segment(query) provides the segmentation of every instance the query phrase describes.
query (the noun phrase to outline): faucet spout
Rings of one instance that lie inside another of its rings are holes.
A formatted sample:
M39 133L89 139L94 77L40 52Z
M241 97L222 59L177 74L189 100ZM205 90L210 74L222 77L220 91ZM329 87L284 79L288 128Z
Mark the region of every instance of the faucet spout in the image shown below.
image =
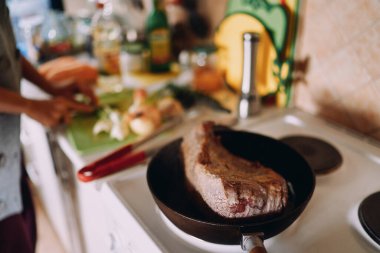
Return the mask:
M241 93L238 106L238 117L242 119L248 118L260 112L261 108L261 104L259 94L257 93L255 77L256 77L255 68L256 70L256 64L257 48L259 41L259 36L257 33L247 32L243 34L243 72L241 88Z

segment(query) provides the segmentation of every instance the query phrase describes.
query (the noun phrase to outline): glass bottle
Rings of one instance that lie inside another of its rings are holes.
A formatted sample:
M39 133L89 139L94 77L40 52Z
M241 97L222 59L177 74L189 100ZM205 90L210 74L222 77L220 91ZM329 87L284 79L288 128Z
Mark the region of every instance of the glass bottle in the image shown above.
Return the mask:
M40 52L39 61L42 62L46 61L62 56L67 55L71 53L72 48L69 31L67 28L67 20L63 14L63 13L53 10L52 10L47 13L47 15L42 25L40 34L40 38L42 42L40 46Z
M170 70L171 53L170 36L170 32L168 23L167 18L165 13L162 9L159 4L159 0L153 0L153 7L147 18L146 25L146 30L148 46L150 50L150 72L166 72Z
M92 19L92 25L93 53L98 62L99 69L102 74L113 75L119 75L120 71L119 60L121 48L122 30L121 26L113 14L112 9L112 4L110 0L98 0L96 5L97 9Z
M171 37L171 44L172 56L174 59L178 58L181 51L186 50L190 50L194 43L194 37L189 26L188 21L188 15L186 10L183 5L183 0L165 0L165 9L167 16L170 29Z

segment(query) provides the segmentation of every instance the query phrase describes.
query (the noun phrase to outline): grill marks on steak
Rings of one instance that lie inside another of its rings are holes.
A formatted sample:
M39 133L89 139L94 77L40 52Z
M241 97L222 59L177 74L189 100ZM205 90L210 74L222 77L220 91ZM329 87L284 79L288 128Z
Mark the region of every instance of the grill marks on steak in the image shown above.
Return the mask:
M264 214L269 214L279 212L286 206L288 197L288 191L285 179L271 169L265 167L258 162L249 161L234 155L223 147L218 137L213 134L213 122L205 122L195 128L185 136L181 145L184 158L185 168L185 173L188 180L210 208L215 212L224 217L233 218L241 218L254 216Z

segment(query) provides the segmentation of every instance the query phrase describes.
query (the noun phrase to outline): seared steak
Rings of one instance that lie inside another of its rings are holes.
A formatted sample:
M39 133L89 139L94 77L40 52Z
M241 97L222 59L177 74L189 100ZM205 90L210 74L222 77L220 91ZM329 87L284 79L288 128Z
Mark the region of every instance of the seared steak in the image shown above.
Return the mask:
M196 127L185 136L181 145L182 151L184 157L185 173L188 180L210 208L215 212L224 217L233 218L240 218L279 212L286 206L288 197L288 191L285 179L271 169L265 167L258 162L249 161L239 157L231 153L223 147L218 137L214 135L212 122L206 122Z

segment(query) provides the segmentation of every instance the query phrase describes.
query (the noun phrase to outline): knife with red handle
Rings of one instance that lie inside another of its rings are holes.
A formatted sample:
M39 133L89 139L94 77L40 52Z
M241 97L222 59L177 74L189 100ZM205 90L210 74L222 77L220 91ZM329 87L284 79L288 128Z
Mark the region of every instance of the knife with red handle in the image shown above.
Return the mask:
M157 149L150 149L142 151L133 152L137 147L154 138L163 132L172 128L182 122L182 118L179 117L172 120L164 125L152 134L137 142L136 143L127 145L84 167L78 171L77 176L78 179L83 182L89 182L111 174L131 167L143 161L148 157L154 154Z
M132 152L126 152L123 154L119 149L117 153L112 153L111 155L104 158L88 165L79 170L77 174L78 179L83 182L89 182L103 177L125 169L129 168L139 163L143 162L147 158L151 156L157 150L153 149L155 150L151 150Z

